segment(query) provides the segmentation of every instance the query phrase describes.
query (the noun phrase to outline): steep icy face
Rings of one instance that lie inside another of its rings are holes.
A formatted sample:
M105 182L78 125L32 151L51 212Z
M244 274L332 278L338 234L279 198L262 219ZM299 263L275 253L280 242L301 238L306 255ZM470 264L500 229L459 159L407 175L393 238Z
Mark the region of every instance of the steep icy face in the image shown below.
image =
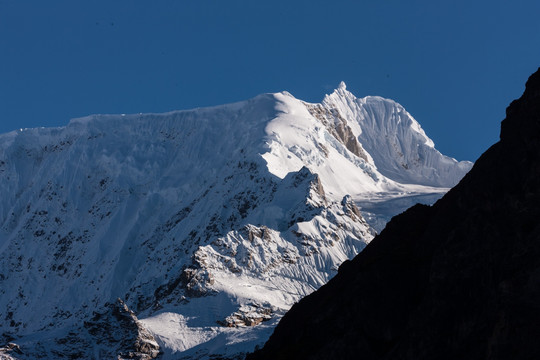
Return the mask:
M303 166L307 167L313 172L318 174L328 196L333 200L338 201L349 193L355 198L359 195L367 192L396 191L403 191L403 186L381 175L371 161L369 155L364 152L361 145L353 139L348 138L348 132L339 132L347 128L346 122L336 122L325 113L320 114L321 105L313 104L308 104L295 98L287 93L276 94L278 114L265 128L267 147L262 155L267 164L269 171L279 177L283 177L291 171L296 171Z
M401 184L384 176L360 137L362 122L349 117L357 109L303 102L286 93L262 95L245 102L211 108L162 114L118 115L97 115L74 120L65 128L24 130L0 136L0 255L0 341L18 343L28 358L92 357L95 353L113 357L140 349L141 335L150 332L165 355L199 358L210 353L231 356L263 343L284 312L294 303L329 280L343 261L357 254L374 235L355 204L374 198L405 201L415 194L442 194L446 189ZM127 328L117 318L118 297L136 317ZM112 324L109 333L116 333L121 346L112 346L103 332L94 330L101 322ZM393 212L381 206L372 208L370 216L381 222ZM156 356L158 349L147 345L145 356ZM151 345L153 340L145 335L142 343Z
M345 84L341 83L338 89L324 98L322 105L331 111L338 112L349 124L357 138L364 148L372 157L377 170L385 176L400 183L407 184L417 184L440 187L452 187L471 169L472 163L468 161L459 162L442 154L434 148L434 143L425 133L419 124L402 106L391 100L373 96L362 98L357 98L347 90Z

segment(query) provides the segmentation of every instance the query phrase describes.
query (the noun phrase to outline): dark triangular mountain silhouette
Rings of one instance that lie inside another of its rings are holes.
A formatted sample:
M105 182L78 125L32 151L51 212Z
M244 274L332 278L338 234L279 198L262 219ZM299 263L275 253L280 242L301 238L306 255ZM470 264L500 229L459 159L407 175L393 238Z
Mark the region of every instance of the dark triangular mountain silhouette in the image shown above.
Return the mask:
M485 152L461 182L432 207L417 205L393 219L381 233L356 258L342 265L337 276L319 290L296 304L285 316L264 348L247 358L256 359L537 359L540 353L540 69L527 81L525 93L508 107L506 119L502 123L500 141Z

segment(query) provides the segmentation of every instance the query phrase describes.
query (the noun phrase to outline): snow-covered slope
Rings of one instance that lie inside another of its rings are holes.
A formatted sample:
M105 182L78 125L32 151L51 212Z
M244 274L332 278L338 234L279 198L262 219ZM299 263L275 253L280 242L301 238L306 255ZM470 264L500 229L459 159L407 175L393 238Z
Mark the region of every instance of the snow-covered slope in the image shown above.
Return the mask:
M30 129L0 135L0 307L0 346L12 341L21 347L0 347L0 352L19 358L98 358L127 357L150 358L161 352L163 358L189 357L200 358L214 353L232 357L263 343L283 313L294 303L332 278L341 262L359 252L387 218L401 209L377 206L367 209L372 200L406 203L420 196L437 197L462 177L471 166L440 155L415 121L403 110L395 116L388 108L402 109L398 104L379 98L357 99L342 86L320 104L307 104L287 93L265 94L244 102L209 108L158 114L120 115L98 115L72 120L66 128ZM365 204L370 227L355 204ZM384 129L381 136L392 140L376 142L377 129ZM388 150L400 143L402 158Z
M425 133L418 122L399 104L391 100L373 96L362 98L356 98L353 94L346 90L346 85L342 82L338 88L331 94L326 96L322 103L326 108L335 109L347 122L351 128L354 135L373 159L374 163L381 174L401 183L416 184L439 187L453 187L471 167L471 163L467 161L458 162L454 159L443 155L434 148L434 143Z

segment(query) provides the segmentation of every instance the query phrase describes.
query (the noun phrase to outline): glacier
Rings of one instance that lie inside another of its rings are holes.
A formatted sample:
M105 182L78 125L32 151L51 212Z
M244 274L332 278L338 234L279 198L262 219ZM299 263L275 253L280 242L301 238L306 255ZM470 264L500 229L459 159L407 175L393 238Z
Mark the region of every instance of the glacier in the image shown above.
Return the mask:
M26 129L0 135L0 255L0 355L18 359L53 358L208 358L215 356L238 358L264 343L283 314L301 298L325 284L336 272L341 263L359 253L390 218L416 202L432 203L463 177L473 164L442 155L410 114L394 101L378 97L357 98L342 84L318 104L304 102L286 92L262 95L239 103L159 114L95 115L71 120L66 127Z

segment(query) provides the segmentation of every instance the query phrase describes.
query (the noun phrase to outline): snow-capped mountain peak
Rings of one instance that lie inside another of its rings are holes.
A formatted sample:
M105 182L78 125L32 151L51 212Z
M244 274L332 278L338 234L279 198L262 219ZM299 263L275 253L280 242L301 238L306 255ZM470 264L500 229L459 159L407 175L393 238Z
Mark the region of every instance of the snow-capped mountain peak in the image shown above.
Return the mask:
M319 104L309 104L287 93L265 94L234 104L161 114L95 115L73 120L65 128L31 129L0 135L0 255L0 341L17 343L25 354L21 358L115 357L120 354L137 353L140 358L156 355L158 344L166 356L201 357L217 348L223 357L249 350L264 341L281 316L293 303L331 279L342 262L358 253L386 219L420 196L440 196L468 170L468 164L453 161L437 152L412 117L394 102L379 98L356 99L343 83ZM107 333L115 333L114 327L123 327L115 346L101 338ZM98 330L104 324L110 324L106 332Z
M420 184L430 186L450 187L457 183L461 176L471 168L472 163L465 161L459 162L449 157L443 155L435 149L434 143L426 134L418 122L399 104L392 100L376 96L369 96L359 99L340 85L333 93L326 96L321 104L329 109L335 109L347 122L355 136L372 158L377 170L385 176L401 183ZM456 173L455 168L460 168Z

